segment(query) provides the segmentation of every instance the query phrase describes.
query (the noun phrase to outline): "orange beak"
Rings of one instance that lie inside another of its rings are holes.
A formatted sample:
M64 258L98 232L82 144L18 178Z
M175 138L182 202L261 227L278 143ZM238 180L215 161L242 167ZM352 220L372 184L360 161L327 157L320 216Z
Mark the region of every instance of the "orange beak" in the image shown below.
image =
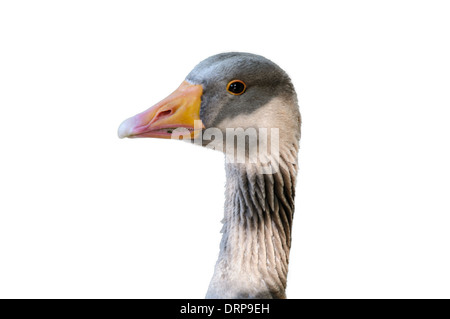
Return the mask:
M120 138L128 137L132 138L139 137L170 138L176 129L177 131L177 136L189 137L193 139L197 136L200 130L204 127L200 119L200 112L201 98L203 90L201 85L195 85L185 81L173 93L163 100L147 110L124 121L120 126L118 130L118 134Z

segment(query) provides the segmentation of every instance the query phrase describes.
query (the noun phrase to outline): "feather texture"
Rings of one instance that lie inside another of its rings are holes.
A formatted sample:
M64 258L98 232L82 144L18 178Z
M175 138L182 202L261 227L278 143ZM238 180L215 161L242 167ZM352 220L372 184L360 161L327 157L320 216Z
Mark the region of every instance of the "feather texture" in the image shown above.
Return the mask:
M280 157L280 168L275 174L261 174L254 164L246 164L226 163L227 180L226 189L225 215L223 221L223 237L221 242L219 258L216 265L215 273L208 290L207 297L212 298L286 298L285 293L287 278L293 216L294 212L295 180L297 173L297 159L298 143L291 143L288 154Z

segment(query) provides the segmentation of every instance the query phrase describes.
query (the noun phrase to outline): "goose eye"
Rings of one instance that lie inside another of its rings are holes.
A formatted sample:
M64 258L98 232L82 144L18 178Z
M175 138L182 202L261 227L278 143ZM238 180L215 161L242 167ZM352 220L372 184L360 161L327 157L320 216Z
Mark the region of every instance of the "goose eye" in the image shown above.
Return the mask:
M229 82L227 86L227 91L232 94L235 95L240 95L244 93L246 89L246 85L243 81L237 80L233 80Z

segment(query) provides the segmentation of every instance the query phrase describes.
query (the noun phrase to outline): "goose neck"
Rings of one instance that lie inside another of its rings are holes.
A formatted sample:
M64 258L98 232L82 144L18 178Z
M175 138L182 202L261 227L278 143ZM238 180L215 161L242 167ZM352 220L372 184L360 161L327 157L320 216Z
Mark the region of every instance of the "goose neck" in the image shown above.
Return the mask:
M206 297L217 298L285 298L285 294L291 238L292 221L294 210L295 184L297 170L296 151L292 157L281 156L278 170L272 174L262 174L256 165L226 163L226 173L227 177L225 210L219 258L217 262L215 272Z

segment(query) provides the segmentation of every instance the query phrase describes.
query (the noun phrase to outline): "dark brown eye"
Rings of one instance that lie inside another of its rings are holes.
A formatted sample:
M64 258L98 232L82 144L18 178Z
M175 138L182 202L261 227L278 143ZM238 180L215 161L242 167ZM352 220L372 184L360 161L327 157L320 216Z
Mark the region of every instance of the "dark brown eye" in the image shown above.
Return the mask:
M227 91L232 94L235 95L240 95L244 93L246 89L246 85L243 81L237 80L233 80L229 82L227 86Z

